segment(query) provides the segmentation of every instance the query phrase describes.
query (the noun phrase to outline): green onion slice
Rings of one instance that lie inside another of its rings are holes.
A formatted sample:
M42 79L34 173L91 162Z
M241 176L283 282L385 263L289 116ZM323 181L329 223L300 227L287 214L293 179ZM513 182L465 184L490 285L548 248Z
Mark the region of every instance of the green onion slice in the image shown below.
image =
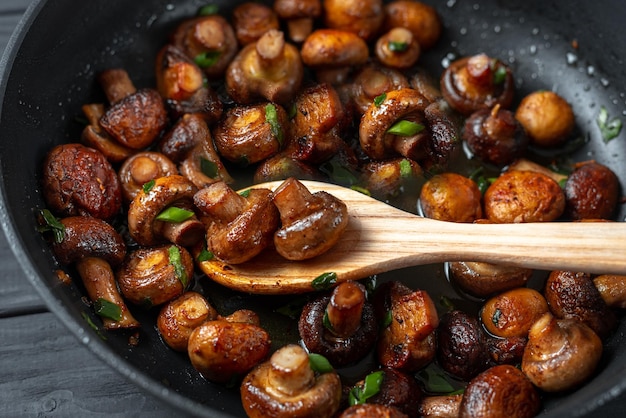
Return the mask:
M425 126L422 124L406 120L400 120L392 125L387 131L387 133L399 136L408 137L415 135L419 133L425 129Z
M309 362L311 368L314 372L322 374L332 372L334 369L330 363L327 358L322 355L314 353L309 353Z
M161 221L173 223L179 223L184 221L194 216L195 212L172 206L167 208L158 215L157 215L156 219Z
M498 66L495 70L493 76L493 80L494 84L498 85L504 83L507 73L506 67L502 66Z
M312 281L311 286L316 290L324 290L328 289L334 285L337 279L337 274L334 272L327 272L322 274L316 278Z
M401 177L406 178L412 175L412 171L413 173L411 161L407 159L402 159L399 164Z
M204 68L208 68L216 64L221 56L221 52L217 51L206 51L199 54L194 57L194 61L199 67Z
M51 231L54 236L54 240L56 243L60 243L64 240L65 236L65 225L58 220L48 209L44 209L39 212L43 218L45 225L41 226L39 229L40 232L46 232Z
M350 391L349 396L349 402L351 406L366 403L367 399L368 399L376 395L380 390L384 375L383 371L377 371L369 374L365 377L363 387L356 386Z
M219 11L219 6L215 4L208 4L204 6L203 6L198 9L197 15L200 16L208 16L217 14Z
M214 254L205 247L200 251L200 252L197 257L197 261L199 262L203 262L212 260L214 258Z
M374 98L374 104L376 107L380 107L385 100L387 96L387 94L386 93L382 93L382 94Z
M120 321L122 318L122 311L120 306L103 298L98 298L94 303L94 307L95 311L99 316L110 319L116 321Z
M213 179L217 178L219 173L219 169L218 165L214 162L207 159L203 157L200 157L200 168L203 174L212 179Z
M402 52L406 51L409 45L407 42L403 42L392 41L388 42L388 47L389 51L394 52Z
M178 247L173 245L168 248L169 259L169 263L174 267L175 274L182 284L185 289L188 283L188 277L182 262L182 257L180 251Z
M156 183L154 179L143 184L142 188L143 192L147 194L148 193L151 191L155 184Z
M279 121L276 107L270 103L265 106L265 115L266 119L270 126L271 131L274 136L282 147L284 139L283 136L283 131Z
M618 136L621 130L622 126L622 122L620 119L616 118L609 120L609 115L607 109L603 106L602 106L596 120L601 132L602 137L604 142L606 143Z

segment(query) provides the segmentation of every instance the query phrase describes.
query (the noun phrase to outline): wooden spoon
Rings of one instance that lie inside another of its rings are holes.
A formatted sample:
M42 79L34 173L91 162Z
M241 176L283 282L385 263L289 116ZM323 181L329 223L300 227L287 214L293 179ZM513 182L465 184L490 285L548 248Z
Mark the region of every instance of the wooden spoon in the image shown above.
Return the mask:
M310 181L301 181L312 193L323 190L334 195L346 203L349 215L349 225L338 243L325 254L305 261L288 261L273 250L267 250L251 260L240 265L231 265L215 260L200 263L201 270L213 280L232 289L257 294L286 294L312 291L311 281L325 273L336 273L337 282L361 279L371 275L406 267L448 261L477 261L545 270L567 270L591 273L626 275L626 222L564 222L509 224L475 224L444 222L425 218L397 209L354 190L332 184ZM252 186L274 190L283 182L277 181Z

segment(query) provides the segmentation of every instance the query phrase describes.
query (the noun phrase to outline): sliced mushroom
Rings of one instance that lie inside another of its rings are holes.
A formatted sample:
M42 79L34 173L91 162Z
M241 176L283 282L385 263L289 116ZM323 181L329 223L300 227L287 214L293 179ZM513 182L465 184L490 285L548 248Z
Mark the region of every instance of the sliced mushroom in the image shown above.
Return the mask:
M311 194L305 186L294 178L288 178L274 191L272 200L280 213L282 226L274 235L274 244L278 253L290 260L303 260L318 256L327 251L335 245L341 237L349 222L348 212L345 203L325 192L318 192Z
M124 161L119 170L118 174L122 187L123 195L126 201L131 202L142 187L147 183L157 178L175 174L178 172L176 165L168 158L164 154L151 151L144 151L136 153Z
M101 315L105 329L135 328L140 326L139 322L131 314L118 290L113 268L122 263L126 254L126 246L123 239L115 229L105 221L89 216L76 216L61 219L60 221L64 228L64 235L62 241L54 241L52 249L60 263L67 265L74 264L81 278L89 297L96 307L96 312Z
M308 355L302 347L294 344L289 344L277 350L267 362L263 363L250 372L244 379L240 387L242 403L247 415L251 418L288 418L296 416L324 417L329 418L333 416L339 408L341 397L341 382L337 373L333 371L317 375L311 368Z

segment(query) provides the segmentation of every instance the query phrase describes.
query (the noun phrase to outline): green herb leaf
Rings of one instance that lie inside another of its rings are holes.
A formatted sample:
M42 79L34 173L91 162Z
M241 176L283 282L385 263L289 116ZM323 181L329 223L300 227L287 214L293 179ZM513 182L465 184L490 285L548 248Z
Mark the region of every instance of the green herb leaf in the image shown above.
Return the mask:
M161 221L173 223L179 223L184 221L194 216L194 212L176 207L172 206L167 208L158 215L157 215L156 219Z
M214 258L214 254L205 247L200 252L197 257L197 261L199 262L203 262L212 260Z
M401 42L389 41L388 43L388 47L389 51L394 52L402 52L406 51L409 45L407 42Z
M239 195L245 198L249 197L251 192L251 189L247 189L240 192L239 191Z
M425 129L425 126L419 123L414 122L406 120L400 120L392 125L386 132L390 134L401 136L408 137L415 135L419 133Z
M314 372L322 374L332 372L334 369L330 363L327 358L322 355L314 353L309 353L309 362L311 368Z
M173 245L168 248L169 262L174 268L175 273L177 277L182 284L185 289L188 283L188 277L182 262L182 257L180 251L178 247Z
M327 272L322 274L316 278L311 282L311 286L316 290L325 290L330 288L336 283L337 277L336 272Z
M215 4L208 4L198 9L197 15L200 16L208 16L217 14L219 11L219 6Z
M371 192L367 189L363 187L354 185L350 187L351 189L359 192L367 196L370 196L371 198Z
M602 106L596 120L601 132L602 137L604 142L607 143L611 140L618 136L621 130L622 126L622 121L616 117L609 121L609 115L607 109L603 106Z
M276 107L270 103L265 106L265 113L266 119L270 126L272 133L279 143L280 146L282 147L284 139L283 135L283 131L279 121Z
M492 318L491 319L492 323L497 327L500 319L502 315L502 311L498 309L496 309L493 314Z
M348 168L342 165L339 161L335 160L331 160L327 162L320 166L320 170L324 173L328 175L333 182L338 184L345 185L352 185L357 183L358 179L356 175Z
M204 68L208 68L216 64L221 56L221 52L217 51L206 51L199 54L194 57L194 61L199 67Z
M200 167L203 174L212 179L214 179L218 177L219 173L219 169L218 165L214 162L207 159L203 157L200 157Z
M148 193L151 191L155 184L155 180L153 179L143 184L142 188L143 192L147 194Z
M431 364L424 369L419 372L418 375L424 384L425 388L428 392L435 393L450 393L455 390L451 383L447 380L442 372L438 372Z
M407 159L402 159L399 164L400 166L400 171L401 177L406 178L412 175L412 171L413 173L411 161Z
M382 94L374 98L374 104L376 107L380 107L382 103L386 100L387 95L386 93L382 93Z
M122 318L122 314L121 307L114 303L107 300L103 298L98 298L94 303L94 309L97 314L102 317L110 319L116 321L120 321Z
M47 209L42 209L40 213L45 223L46 224L38 228L40 232L52 232L56 243L62 243L65 237L65 227L63 223L57 218Z
M349 400L350 406L366 403L368 399L376 395L380 390L384 375L383 371L377 371L369 374L365 377L363 387L356 386L349 392Z
M387 311L386 312L382 322L380 326L382 330L383 329L384 329L391 325L391 324L393 320L393 313L391 309Z
M328 331L333 332L334 328L332 324L329 319L328 312L326 309L323 316L323 325Z
M502 65L498 65L493 74L493 83L497 85L504 83L506 79L507 73L507 68Z

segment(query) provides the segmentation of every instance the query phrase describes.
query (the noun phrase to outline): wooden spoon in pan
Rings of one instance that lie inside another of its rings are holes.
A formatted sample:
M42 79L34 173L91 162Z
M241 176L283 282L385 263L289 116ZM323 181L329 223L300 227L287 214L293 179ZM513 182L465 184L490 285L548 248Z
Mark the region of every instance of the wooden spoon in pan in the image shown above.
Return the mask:
M312 281L325 273L335 273L337 282L361 279L371 275L406 267L448 261L478 261L544 270L567 270L591 273L626 275L626 222L567 222L500 224L475 224L444 222L421 217L395 208L351 189L331 184L312 181L301 181L312 193L323 190L334 195L348 205L349 225L337 244L323 255L304 261L288 261L273 250L267 250L244 264L231 265L215 260L200 263L201 270L213 280L232 289L257 294L286 294L313 291ZM252 186L274 190L283 182L277 181Z

